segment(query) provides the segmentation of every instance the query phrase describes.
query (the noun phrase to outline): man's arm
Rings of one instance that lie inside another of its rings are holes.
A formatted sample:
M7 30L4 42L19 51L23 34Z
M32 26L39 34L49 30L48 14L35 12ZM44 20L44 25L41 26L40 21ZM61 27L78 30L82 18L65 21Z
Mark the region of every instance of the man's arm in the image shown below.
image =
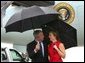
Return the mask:
M29 56L31 59L35 57L36 53L34 50L33 45L32 47L29 43L27 46L27 52Z

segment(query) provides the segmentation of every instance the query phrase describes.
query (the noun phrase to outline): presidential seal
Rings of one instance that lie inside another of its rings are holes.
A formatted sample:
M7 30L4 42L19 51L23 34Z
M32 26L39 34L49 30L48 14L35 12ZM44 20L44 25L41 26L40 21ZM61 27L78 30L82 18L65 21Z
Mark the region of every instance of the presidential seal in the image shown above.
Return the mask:
M72 6L69 4L65 2L61 2L61 3L56 4L58 5L53 6L53 9L57 10L56 11L60 13L59 19L60 18L61 19L65 22L69 24L72 23L75 17L75 12Z

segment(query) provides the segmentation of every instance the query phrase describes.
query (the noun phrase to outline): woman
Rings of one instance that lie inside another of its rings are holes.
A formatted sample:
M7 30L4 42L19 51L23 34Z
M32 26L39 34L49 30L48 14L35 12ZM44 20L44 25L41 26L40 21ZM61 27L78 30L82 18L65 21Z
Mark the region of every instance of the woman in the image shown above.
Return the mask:
M48 53L49 57L48 55L49 61L50 62L63 62L62 59L63 58L65 58L65 48L63 44L63 42L62 44L58 37L56 33L57 32L52 31L50 32L49 33L49 38L51 42L50 43L48 46Z

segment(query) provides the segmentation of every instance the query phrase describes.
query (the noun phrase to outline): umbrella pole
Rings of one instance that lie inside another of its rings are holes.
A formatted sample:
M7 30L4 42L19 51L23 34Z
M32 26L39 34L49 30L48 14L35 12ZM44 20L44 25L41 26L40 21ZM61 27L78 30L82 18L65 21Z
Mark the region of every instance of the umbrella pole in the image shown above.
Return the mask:
M34 28L32 20L32 17L31 20L33 31L35 31Z

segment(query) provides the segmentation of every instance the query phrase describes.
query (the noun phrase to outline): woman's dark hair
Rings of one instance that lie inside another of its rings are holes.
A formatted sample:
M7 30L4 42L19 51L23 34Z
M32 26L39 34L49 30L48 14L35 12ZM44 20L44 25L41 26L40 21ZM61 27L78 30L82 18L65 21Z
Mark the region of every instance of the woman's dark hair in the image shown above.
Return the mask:
M55 36L57 40L60 40L57 30L55 33L55 31L51 31L48 33L51 33Z

